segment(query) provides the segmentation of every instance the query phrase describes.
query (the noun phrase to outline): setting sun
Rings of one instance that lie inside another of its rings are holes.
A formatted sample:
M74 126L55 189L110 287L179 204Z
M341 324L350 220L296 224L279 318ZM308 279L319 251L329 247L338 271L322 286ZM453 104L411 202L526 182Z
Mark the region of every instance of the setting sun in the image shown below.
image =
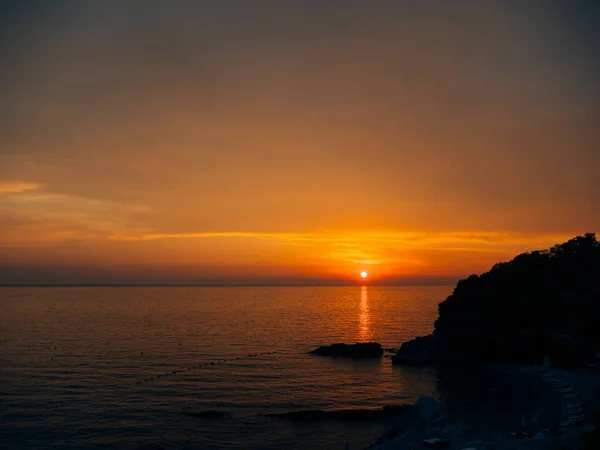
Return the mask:
M368 272L363 272L365 271L361 272L360 276L363 278L366 278L368 274L366 273Z

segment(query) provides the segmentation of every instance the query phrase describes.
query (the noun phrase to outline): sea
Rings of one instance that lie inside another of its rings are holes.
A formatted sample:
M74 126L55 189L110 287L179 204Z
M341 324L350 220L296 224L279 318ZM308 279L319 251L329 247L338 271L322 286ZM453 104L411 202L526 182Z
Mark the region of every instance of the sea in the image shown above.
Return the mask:
M0 287L0 447L7 450L48 449L136 449L141 444L159 444L166 449L207 450L234 449L346 449L361 449L373 443L385 430L386 422L350 423L331 421L312 423L292 423L266 414L312 409L374 408L392 404L414 403L421 394L439 398L438 379L435 369L392 366L389 358L361 361L315 356L307 353L319 346L340 342L380 342L385 348L396 348L404 341L432 332L438 304L450 294L453 286L412 286L392 287L358 286L346 287ZM219 410L228 415L217 418L196 418L183 413Z

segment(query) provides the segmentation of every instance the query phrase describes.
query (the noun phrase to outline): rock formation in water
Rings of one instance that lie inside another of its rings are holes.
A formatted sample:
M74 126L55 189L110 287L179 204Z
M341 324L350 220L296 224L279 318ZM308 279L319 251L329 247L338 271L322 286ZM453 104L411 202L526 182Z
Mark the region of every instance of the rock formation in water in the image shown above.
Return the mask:
M384 352L381 344L374 342L369 342L367 343L362 343L350 344L338 343L327 346L321 346L309 353L322 356L338 357L359 359L372 358L378 358L382 356Z
M196 411L198 412L190 411L186 411L181 414L185 415L190 416L198 418L208 419L221 418L225 417L230 416L230 412L215 410L205 410L203 411Z
M335 410L328 411L322 410L301 410L284 413L266 414L267 417L275 417L291 421L304 422L309 422L327 420L354 421L358 422L363 421L373 421L387 419L406 413L414 409L414 405L387 405L377 409L357 409Z
M540 362L544 356L549 356L553 364L574 365L588 362L600 347L600 282L600 244L592 232L546 250L521 254L509 262L496 264L491 270L481 275L474 275L459 281L452 294L438 306L439 314L433 334L404 343L392 359L395 364L425 364L460 360L532 362Z

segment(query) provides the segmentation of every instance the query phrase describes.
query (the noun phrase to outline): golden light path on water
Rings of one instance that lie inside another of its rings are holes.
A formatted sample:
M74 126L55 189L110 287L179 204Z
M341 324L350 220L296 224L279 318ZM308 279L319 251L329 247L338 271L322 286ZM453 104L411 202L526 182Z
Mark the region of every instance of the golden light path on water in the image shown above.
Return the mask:
M370 315L369 306L368 290L367 286L362 286L360 294L359 326L358 335L358 341L363 342L372 340L371 319Z

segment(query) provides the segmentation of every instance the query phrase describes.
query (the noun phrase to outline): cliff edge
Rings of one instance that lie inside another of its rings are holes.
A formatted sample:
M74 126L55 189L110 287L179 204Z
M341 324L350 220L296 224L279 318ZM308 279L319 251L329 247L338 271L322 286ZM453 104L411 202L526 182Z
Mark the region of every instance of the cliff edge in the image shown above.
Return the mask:
M535 251L519 255L511 261L497 264L484 274L471 276L458 282L452 294L438 306L439 316L435 322L433 334L404 343L392 359L394 364L428 364L453 361L538 362L548 355L556 365L574 366L589 362L600 348L600 278L600 244L591 232L545 250Z

